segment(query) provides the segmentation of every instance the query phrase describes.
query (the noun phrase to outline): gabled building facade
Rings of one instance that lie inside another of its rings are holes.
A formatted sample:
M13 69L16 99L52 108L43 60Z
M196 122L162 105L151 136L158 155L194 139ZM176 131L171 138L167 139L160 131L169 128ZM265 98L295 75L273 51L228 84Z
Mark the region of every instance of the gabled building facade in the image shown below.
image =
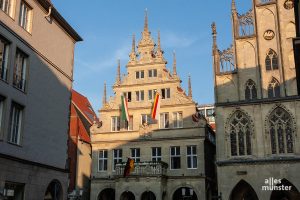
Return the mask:
M0 7L0 199L29 200L54 199L67 199L68 180L67 147L71 91L73 78L73 67L75 43L82 40L76 32L57 11L50 1L46 0L0 0Z
M233 0L231 8L232 19L233 45L224 51L220 51L217 46L217 32L216 25L212 24L215 92L215 103L217 147L218 189L223 199L239 200L244 199L300 199L299 193L300 187L300 177L298 171L300 167L300 141L299 137L300 123L300 100L296 82L300 78L297 74L294 60L293 39L296 35L295 26L294 3L290 0L253 0L252 10L244 14L238 14L235 1ZM289 189L277 189L285 186Z
M191 82L189 78L189 89L187 95L181 87L181 81L177 72L176 59L174 54L173 69L171 73L167 68L161 47L159 32L156 46L148 30L148 18L146 13L144 29L136 50L135 38L133 37L132 49L129 55L130 59L126 67L128 73L121 79L120 72L120 64L118 65L116 81L113 87L115 95L107 101L106 94L106 85L104 89L103 105L99 112L100 123L91 127L91 134L93 155L91 189L91 199L96 200L103 199L158 199L180 199L184 198L195 199L204 199L211 194L214 189L214 135L212 131L208 131L205 120L194 116L194 122L192 117L196 112L196 105L192 98ZM152 120L150 115L156 91L161 95L161 102L159 120ZM121 95L127 96L128 102L129 122L125 121L120 117ZM135 167L128 177L123 178L124 167L128 157L135 161Z

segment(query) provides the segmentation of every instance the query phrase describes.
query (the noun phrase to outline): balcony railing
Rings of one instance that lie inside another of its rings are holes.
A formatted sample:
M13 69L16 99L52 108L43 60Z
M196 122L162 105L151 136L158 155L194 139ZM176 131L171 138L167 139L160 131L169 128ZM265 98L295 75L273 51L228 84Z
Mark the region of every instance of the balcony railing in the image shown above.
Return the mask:
M135 163L134 165L134 169L130 174L130 175L137 176L162 176L166 175L168 164L164 162L160 161L159 162L147 161L148 162L143 162ZM115 176L123 176L124 171L126 164L127 163L118 163L120 164L116 164Z

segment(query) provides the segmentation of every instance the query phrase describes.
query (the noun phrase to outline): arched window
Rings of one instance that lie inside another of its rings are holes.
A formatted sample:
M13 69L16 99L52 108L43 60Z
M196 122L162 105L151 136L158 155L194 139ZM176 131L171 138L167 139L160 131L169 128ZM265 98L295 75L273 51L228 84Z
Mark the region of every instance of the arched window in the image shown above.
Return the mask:
M250 155L252 154L251 149L251 138L250 121L248 117L242 112L240 111L236 111L231 118L229 124L231 152L232 157L233 156L239 156Z
M280 97L280 88L278 80L273 77L270 83L269 82L268 91L268 97L271 98Z
M246 100L250 100L257 99L257 92L255 84L253 80L249 79L246 83L245 94L245 98Z
M271 142L271 146L272 154L290 153L294 153L293 146L293 136L292 119L290 115L287 111L280 107L277 107L277 108L273 110L269 117L269 130Z
M278 57L275 51L271 49L268 52L265 60L266 70L273 70L278 69Z

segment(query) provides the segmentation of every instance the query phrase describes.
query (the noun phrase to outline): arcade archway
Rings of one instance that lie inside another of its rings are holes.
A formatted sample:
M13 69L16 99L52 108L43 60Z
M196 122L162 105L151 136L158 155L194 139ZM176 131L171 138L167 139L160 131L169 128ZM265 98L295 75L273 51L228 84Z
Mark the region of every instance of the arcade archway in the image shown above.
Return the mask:
M115 190L111 188L107 188L103 190L99 193L98 197L98 200L115 200Z
M246 182L247 181L241 180L233 189L231 193L230 200L258 200L257 194L251 186L251 185Z
M127 192L123 192L121 195L120 200L135 200L135 197L133 193L129 191L125 191Z
M156 200L156 197L154 193L150 191L147 191L143 193L141 199L142 200Z
M63 198L63 192L61 184L58 180L53 180L48 186L46 191L45 193L44 200L62 200Z
M181 199L190 200L198 200L197 196L193 189L189 187L182 187L180 188L179 188L174 192L173 197L172 199L175 200L183 200Z
M278 186L284 187L284 189L284 190L277 190L273 190L271 194L270 200L296 200L300 199L300 194L296 187L290 182L288 180L284 179L282 179L280 184L275 185ZM285 189L289 189L287 190L285 190Z

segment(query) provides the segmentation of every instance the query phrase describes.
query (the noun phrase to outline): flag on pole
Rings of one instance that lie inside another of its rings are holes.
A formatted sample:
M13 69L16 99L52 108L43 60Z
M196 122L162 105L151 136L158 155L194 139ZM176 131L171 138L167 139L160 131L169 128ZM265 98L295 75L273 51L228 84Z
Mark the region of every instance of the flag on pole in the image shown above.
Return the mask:
M153 106L151 114L151 118L157 120L158 120L158 118L160 111L160 97L159 93L156 93L154 100Z
M134 169L134 160L130 158L128 158L126 165L124 169L124 172L123 177L129 176L130 172L132 172Z
M128 107L127 98L122 95L121 98L121 112L122 112L121 116L123 120L129 121Z

